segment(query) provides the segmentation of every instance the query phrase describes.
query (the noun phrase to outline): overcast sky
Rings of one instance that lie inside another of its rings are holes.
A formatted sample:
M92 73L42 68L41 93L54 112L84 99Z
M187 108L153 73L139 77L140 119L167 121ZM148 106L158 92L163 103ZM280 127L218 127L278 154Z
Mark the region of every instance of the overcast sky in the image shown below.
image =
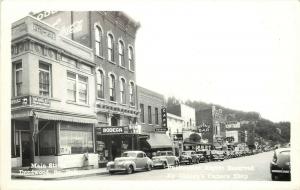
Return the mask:
M260 113L262 117L275 121L292 120L291 108L294 106L296 78L296 53L297 25L299 29L299 7L297 1L272 1L261 3L239 3L235 1L229 1L225 3L220 1L210 2L203 2L189 1L189 3L173 3L166 1L162 3L138 3L144 6L121 4L115 5L109 4L101 5L95 4L90 9L107 10L122 10L142 24L136 37L137 84L163 94L167 97L174 96L182 100L198 100L222 105L226 107L246 111L255 111ZM10 17L14 20L21 17L31 10L25 7L37 8L32 6L23 6L19 4L14 7L14 11ZM87 10L90 6L86 5L79 6Z

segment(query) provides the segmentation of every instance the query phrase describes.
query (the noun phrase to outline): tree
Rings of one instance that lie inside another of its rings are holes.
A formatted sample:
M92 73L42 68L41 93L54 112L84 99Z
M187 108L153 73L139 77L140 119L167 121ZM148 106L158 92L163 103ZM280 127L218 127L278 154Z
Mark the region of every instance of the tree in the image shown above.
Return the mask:
M189 137L189 139L193 142L200 142L201 138L201 136L200 135L196 133L192 133Z

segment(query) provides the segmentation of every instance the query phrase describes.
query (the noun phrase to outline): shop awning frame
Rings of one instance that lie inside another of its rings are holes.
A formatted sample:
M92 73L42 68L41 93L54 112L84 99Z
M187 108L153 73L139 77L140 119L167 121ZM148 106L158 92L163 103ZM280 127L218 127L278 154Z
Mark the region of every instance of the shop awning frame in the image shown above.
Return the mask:
M156 133L150 133L150 137L151 138L147 139L148 144L150 145L151 149L166 148L172 148L173 146L173 144L171 140L166 134Z

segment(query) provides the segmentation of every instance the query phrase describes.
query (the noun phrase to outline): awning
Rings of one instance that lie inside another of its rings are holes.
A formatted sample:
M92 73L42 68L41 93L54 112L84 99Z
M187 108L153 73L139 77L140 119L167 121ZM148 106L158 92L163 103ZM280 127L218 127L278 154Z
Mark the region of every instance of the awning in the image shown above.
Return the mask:
M35 112L36 118L50 120L59 121L63 121L79 123L91 123L89 124L97 123L97 119L95 118L90 118L75 116L64 115L56 114L51 113Z
M150 139L147 139L147 141L151 147L152 149L161 148L172 148L172 143L169 137L165 134L154 133L150 133Z

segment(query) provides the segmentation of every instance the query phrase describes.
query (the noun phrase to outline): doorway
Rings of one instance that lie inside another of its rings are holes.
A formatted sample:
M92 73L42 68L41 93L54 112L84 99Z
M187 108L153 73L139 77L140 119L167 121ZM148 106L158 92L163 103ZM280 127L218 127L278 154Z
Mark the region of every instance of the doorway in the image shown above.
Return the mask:
M31 152L31 145L30 140L31 142L31 137L30 132L22 131L21 134L21 138L22 154L22 166L30 166L30 164L32 163L31 154L30 156Z

